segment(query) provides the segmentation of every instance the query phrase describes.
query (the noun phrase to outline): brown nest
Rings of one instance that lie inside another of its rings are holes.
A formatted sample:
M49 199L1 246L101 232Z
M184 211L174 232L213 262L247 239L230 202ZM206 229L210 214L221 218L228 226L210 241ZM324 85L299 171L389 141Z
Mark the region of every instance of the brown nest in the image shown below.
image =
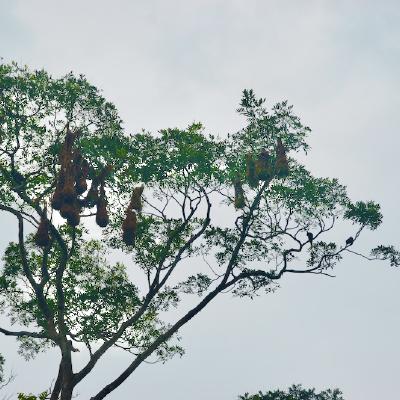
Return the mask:
M68 127L64 142L61 148L61 150L59 154L59 164L64 168L71 163L72 159L72 150L75 139L78 135L78 133L70 131Z
M77 195L75 187L75 182L74 177L72 173L73 171L69 168L65 173L65 181L61 192L62 202L65 203L72 204L76 201Z
M255 163L255 173L258 179L262 181L266 181L270 179L272 175L272 172L270 164L270 156L267 150L263 149L262 149Z
M76 199L75 179L73 160L72 147L77 134L72 132L68 128L63 145L59 154L59 162L61 166L59 175L57 181L57 185L51 201L53 209L60 211L64 203L73 204Z
M60 210L62 206L63 202L62 195L62 189L58 184L51 200L51 204L52 208L56 210Z
M48 247L50 244L49 228L49 224L47 218L42 216L36 233L34 237L35 244L40 247Z
M74 207L73 211L68 215L67 220L68 224L73 227L75 227L79 225L80 221L80 213L78 208L76 207Z
M276 172L279 177L284 177L288 176L289 172L289 168L288 161L286 155L286 150L282 143L282 142L280 138L278 138L276 150L276 159L275 166Z
M74 207L72 204L64 203L63 203L60 209L60 214L62 218L67 219L74 211Z
M141 211L142 207L142 200L141 198L144 188L143 186L136 186L133 190L133 191L130 203L130 208L131 208L137 211Z
M255 161L252 154L248 153L246 156L246 177L248 182L251 187L256 187L258 184L258 179L256 173L256 166Z
M92 182L91 186L86 196L82 201L82 205L85 207L89 207L90 208L97 204L99 197L98 185L94 182Z
M129 207L127 208L125 220L122 225L122 229L123 233L122 238L123 242L127 245L133 245L135 240L137 225L137 217L135 212Z
M87 181L87 177L89 173L89 165L87 161L78 153L74 161L75 173L75 183L76 193L79 195L83 194L87 189L88 188Z
M100 195L97 203L96 222L99 226L103 228L107 226L109 222L109 219L107 209L107 202L103 185L101 185L100 190Z

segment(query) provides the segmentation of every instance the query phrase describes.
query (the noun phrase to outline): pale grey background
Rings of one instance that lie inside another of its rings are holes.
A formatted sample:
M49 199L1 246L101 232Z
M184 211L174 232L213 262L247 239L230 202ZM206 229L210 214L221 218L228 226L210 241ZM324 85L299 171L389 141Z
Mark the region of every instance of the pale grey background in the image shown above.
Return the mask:
M376 232L366 235L356 249L365 250L379 243L398 243L398 160L400 112L399 81L400 53L400 4L396 1L279 1L231 0L87 1L0 0L0 55L7 61L14 60L32 67L44 67L58 77L70 70L84 74L117 105L128 131L151 130L175 126L184 127L193 121L203 121L209 131L223 135L242 126L242 120L234 113L242 88L253 88L270 103L287 98L313 132L310 141L313 150L305 162L315 175L341 178L354 199L373 199L380 202L385 217L383 226ZM233 399L240 393L301 383L319 388L339 386L349 400L396 399L399 391L400 271L379 263L371 263L350 256L336 269L336 279L316 277L286 277L279 292L250 301L223 296L181 331L187 354L164 365L145 365L109 398L114 399L172 399L176 400ZM1 337L1 352L7 356L8 364L18 375L9 391L40 391L47 387L57 354L42 355L29 364L17 357L13 339ZM127 357L118 352L107 357L90 380L79 386L80 399L86 399L127 364ZM0 249L17 236L15 226L7 215L1 214Z

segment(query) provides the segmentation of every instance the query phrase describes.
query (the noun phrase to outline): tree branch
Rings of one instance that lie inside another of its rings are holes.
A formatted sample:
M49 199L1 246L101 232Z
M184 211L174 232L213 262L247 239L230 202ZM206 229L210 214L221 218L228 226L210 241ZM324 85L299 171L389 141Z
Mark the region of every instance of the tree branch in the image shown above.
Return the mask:
M33 338L44 339L50 339L52 338L44 333L39 332L19 331L10 331L0 327L0 333L2 333L7 336L11 336L22 337L24 336Z

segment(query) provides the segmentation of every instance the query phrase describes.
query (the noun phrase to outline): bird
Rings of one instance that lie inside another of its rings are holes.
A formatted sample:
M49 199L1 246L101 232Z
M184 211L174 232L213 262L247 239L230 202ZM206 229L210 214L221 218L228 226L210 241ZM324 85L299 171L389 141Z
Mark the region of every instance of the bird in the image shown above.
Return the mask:
M307 232L307 236L310 243L310 245L312 245L314 236L313 233L309 232Z
M351 246L354 242L354 241L353 237L349 237L346 241L346 246Z

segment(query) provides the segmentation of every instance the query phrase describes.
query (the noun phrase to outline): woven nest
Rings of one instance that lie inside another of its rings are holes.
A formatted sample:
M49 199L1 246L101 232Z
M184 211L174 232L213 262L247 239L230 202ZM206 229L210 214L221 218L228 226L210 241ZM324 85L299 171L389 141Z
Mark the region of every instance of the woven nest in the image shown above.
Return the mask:
M60 210L62 206L63 202L62 197L62 188L57 186L55 191L53 195L51 200L51 204L52 208L56 210Z
M99 197L98 186L93 182L92 182L91 186L86 196L82 201L82 204L86 207L92 207L98 203Z
M286 150L282 143L282 142L280 138L278 138L276 150L276 159L275 166L276 172L279 177L284 177L288 176L289 172L289 168L288 161L286 155Z
M73 212L69 214L68 218L67 219L68 224L73 227L78 226L80 222L80 214L77 208L74 208Z
M255 163L255 173L258 179L264 181L266 181L270 179L272 175L272 170L270 164L270 156L267 150L263 149L262 149Z
M50 245L49 226L48 221L46 217L41 217L41 219L36 233L34 237L35 244L38 246L42 247L46 247Z
M78 134L73 132L68 129L67 130L67 131L64 142L61 148L61 150L59 154L59 163L60 165L65 167L72 162L72 150L75 139L76 138Z
M240 209L244 207L245 205L245 199L244 192L241 181L240 180L236 180L234 183L234 195L235 193L234 204L236 209Z
M143 186L136 186L133 190L133 191L130 203L130 208L131 208L137 211L141 211L142 209L142 200L141 198L144 188Z
M87 182L87 177L89 173L89 165L87 161L83 157L78 150L74 155L74 165L75 185L76 191L78 195L82 194L86 191L88 187Z
M75 184L74 177L71 170L67 170L65 173L65 182L64 184L61 192L62 196L62 201L65 203L73 204L76 199L77 195L75 187Z
M63 218L67 220L68 224L72 226L76 226L79 225L80 219L80 209L78 201L73 202L75 203L63 203L61 208L60 210L60 214Z
M123 233L122 238L123 242L127 245L132 245L134 244L137 226L137 217L135 212L133 211L128 207L125 219L122 225L122 229Z
M254 159L252 155L250 153L246 155L246 177L248 182L251 187L254 187L258 185L258 180L256 172L256 164Z
M107 226L109 222L109 219L107 209L107 202L104 187L105 186L101 185L99 198L97 203L96 222L99 226L103 228Z
M88 187L87 182L85 177L81 176L80 176L76 182L75 186L77 195L81 195L82 194L86 191Z
M99 200L98 205L97 203L96 221L97 225L103 228L107 226L109 222L109 218L108 216L106 202L104 201Z

